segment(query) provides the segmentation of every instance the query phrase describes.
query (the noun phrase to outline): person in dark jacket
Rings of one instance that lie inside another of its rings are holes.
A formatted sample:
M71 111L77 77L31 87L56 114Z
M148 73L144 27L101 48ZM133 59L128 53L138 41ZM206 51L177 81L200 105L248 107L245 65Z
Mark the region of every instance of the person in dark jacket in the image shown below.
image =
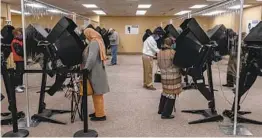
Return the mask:
M22 71L24 70L24 62L23 58L24 54L23 47L23 39L22 28L18 28L13 30L14 39L12 41L11 46L11 50L13 54L14 61L16 65L15 82L15 84L14 84L16 88L15 87L16 92L23 92L24 87L23 86L23 75Z

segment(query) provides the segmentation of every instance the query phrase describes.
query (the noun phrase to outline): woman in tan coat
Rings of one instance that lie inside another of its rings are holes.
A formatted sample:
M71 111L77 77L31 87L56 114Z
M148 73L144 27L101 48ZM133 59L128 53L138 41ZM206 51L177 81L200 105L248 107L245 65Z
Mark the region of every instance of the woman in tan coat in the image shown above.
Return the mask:
M163 89L160 100L158 113L161 114L161 118L164 119L171 119L175 116L171 115L175 104L176 96L181 93L182 89L181 84L181 76L180 69L173 64L173 60L174 58L175 52L171 47L173 44L172 39L168 38L166 38L163 47L162 45L162 49L159 53L157 58L159 67L161 72L161 81Z

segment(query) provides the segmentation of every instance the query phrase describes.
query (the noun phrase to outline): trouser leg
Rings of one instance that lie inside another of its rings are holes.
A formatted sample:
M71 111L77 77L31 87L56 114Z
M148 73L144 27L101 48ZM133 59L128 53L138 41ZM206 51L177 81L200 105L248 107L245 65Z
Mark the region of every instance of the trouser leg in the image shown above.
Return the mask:
M112 55L111 64L114 64L112 65L117 64L117 47L118 49L117 45L112 45L111 47Z
M18 61L20 62L16 62L16 66L15 81L15 86L19 86L23 84L23 73L22 73L24 69L24 62L22 61Z
M149 87L153 85L153 80L152 76L153 68L153 58L149 56L145 56L144 54L143 59L144 75L144 82L147 87Z
M159 104L158 113L161 114L162 114L165 104L167 98L161 94L161 96Z
M170 116L172 113L174 107L175 101L175 99L171 99L167 98L166 100L162 114L162 116Z
M94 102L95 114L96 117L104 117L105 115L104 106L104 102L103 95L92 95L93 101Z

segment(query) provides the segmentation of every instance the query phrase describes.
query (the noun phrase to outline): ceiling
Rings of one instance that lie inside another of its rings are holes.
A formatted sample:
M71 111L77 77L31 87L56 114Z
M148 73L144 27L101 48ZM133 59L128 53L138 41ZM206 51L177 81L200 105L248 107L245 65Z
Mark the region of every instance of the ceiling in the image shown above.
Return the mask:
M96 15L96 14L92 12L92 9L88 9L82 6L82 4L95 4L100 8L96 8L102 10L106 12L108 17L109 16L134 16L136 12L138 4L152 4L151 8L147 10L146 16L171 16L178 12L182 10L187 10L192 6L196 4L205 4L209 5L215 3L213 2L208 2L205 0L42 0L42 1L73 12L84 15ZM10 3L12 9L20 10L20 0L2 0L3 2ZM255 0L245 0L246 5L247 4L258 5L262 5L262 2L258 2Z

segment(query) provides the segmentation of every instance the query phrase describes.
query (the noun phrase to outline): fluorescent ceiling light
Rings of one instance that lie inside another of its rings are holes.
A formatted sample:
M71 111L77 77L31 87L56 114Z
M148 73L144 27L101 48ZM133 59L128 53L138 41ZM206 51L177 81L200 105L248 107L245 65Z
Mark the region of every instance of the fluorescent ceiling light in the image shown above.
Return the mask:
M205 16L210 16L220 14L225 12L227 11L219 10L217 11L213 11L208 13L202 14Z
M59 10L54 9L50 10L46 10L53 13L63 13Z
M189 8L193 9L198 9L208 6L206 5L195 5Z
M140 4L139 3L138 8L150 8L151 6L151 4Z
M68 14L66 13L56 9L53 9L49 10L46 11L50 12L55 13Z
M136 15L145 15L147 11L145 10L137 10L136 13Z
M13 10L11 9L10 11L11 13L22 14L21 11ZM31 13L26 12L25 15L29 15Z
M184 10L186 11L181 11L175 14L176 15L182 15L188 13L192 12L190 11L192 10Z
M11 8L10 12L13 13L21 14L21 11L13 10Z
M234 6L227 8L229 9L240 9L241 6L240 5L236 5ZM243 9L244 8L251 6L252 5L243 5Z
M100 10L94 10L92 11L99 15L106 15L106 13L104 11Z
M84 7L89 8L96 8L98 7L94 4L82 4Z
M29 4L25 4L25 5L36 8L44 8L46 7L40 4L34 3L27 3Z

